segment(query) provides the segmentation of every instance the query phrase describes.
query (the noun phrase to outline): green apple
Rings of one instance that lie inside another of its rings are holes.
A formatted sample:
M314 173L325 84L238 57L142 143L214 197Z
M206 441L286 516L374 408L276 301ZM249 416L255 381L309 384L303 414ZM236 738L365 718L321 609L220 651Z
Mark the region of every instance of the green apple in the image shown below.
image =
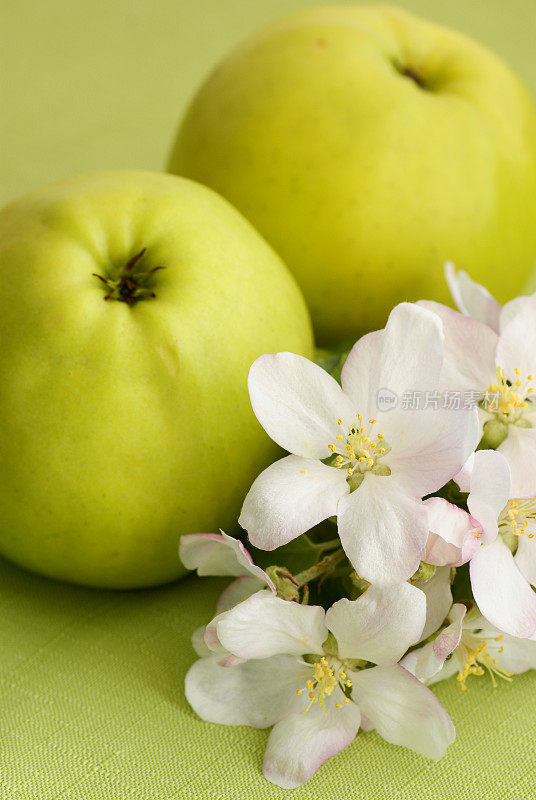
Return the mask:
M112 171L84 175L59 182L14 201L0 213L0 422L0 553L20 565L44 575L88 585L119 588L143 587L169 581L185 573L176 552L181 533L216 530L234 525L244 496L255 476L279 454L257 422L250 407L246 383L248 368L258 355L285 349L312 356L312 333L307 309L296 283L276 254L236 210L212 191L189 180L150 172Z
M382 326L393 303L425 297L447 302L448 297L443 278L443 262L450 258L503 301L518 294L536 257L536 116L530 96L510 69L488 50L462 35L387 6L348 6L305 10L272 25L242 44L214 70L189 106L169 161L169 171L195 178L216 189L238 207L277 250L297 278L309 304L318 341L325 344Z

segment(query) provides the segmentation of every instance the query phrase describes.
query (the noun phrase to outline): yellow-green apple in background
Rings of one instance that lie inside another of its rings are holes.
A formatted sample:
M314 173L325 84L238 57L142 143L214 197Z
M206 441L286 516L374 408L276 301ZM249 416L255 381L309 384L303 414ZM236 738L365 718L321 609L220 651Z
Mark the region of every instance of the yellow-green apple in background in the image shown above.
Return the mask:
M426 297L448 302L442 263L450 258L503 301L518 294L536 257L536 118L532 100L516 76L498 57L467 37L388 6L345 6L310 9L280 20L243 43L212 72L191 103L178 134L169 163L170 171L198 179L222 193L242 211L281 255L298 280L308 302L320 345L382 326L391 307L400 300Z
M82 175L46 187L11 203L0 214L0 334L0 553L19 564L44 575L89 585L122 588L149 586L174 579L186 571L177 558L179 538L182 533L232 527L253 478L279 454L251 411L246 382L249 366L258 355L285 349L312 356L312 333L307 309L293 277L268 245L236 210L212 191L184 178L146 172L113 171Z

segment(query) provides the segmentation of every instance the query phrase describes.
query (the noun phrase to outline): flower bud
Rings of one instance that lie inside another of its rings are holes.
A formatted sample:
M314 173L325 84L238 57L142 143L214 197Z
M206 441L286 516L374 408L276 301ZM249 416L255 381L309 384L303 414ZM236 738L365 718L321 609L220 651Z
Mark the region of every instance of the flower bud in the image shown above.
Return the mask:
M267 568L266 573L272 581L276 589L277 596L283 600L299 602L300 598L299 589L292 575L286 568L278 566L271 566Z
M497 449L503 441L507 438L508 432L508 426L502 422L495 420L488 420L483 427L483 436L479 445L480 449Z

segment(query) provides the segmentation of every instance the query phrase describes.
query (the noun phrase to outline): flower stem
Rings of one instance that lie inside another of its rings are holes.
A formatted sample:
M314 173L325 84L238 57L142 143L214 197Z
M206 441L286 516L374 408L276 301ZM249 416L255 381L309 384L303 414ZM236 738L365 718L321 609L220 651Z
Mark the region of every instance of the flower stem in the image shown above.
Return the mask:
M339 548L334 552L320 561L320 562L301 572L294 576L294 580L299 588L321 576L334 570L336 566L346 558L343 548Z

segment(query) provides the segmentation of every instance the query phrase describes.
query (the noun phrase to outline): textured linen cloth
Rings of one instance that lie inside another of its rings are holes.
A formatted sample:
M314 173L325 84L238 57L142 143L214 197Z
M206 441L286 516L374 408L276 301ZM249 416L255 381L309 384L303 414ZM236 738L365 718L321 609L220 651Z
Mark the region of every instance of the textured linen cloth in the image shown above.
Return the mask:
M193 577L160 589L118 593L79 588L32 576L5 562L0 562L0 695L1 739L0 797L5 800L277 800L290 797L294 800L476 800L533 800L536 796L536 672L531 671L493 689L487 677L469 679L467 692L460 691L455 678L436 685L436 692L451 714L457 729L457 738L444 759L436 763L382 741L376 733L359 734L354 743L322 767L308 783L290 793L272 785L262 777L261 766L267 731L203 723L189 707L183 693L184 674L196 657L190 645L191 631L211 618L216 597L227 581Z

